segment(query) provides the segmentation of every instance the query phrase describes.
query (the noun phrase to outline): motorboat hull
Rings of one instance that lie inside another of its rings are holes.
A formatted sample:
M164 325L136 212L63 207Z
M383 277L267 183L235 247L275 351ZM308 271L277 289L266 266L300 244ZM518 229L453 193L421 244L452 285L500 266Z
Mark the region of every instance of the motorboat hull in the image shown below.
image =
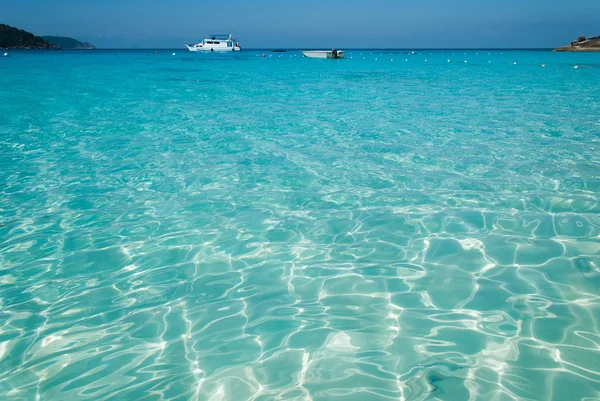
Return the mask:
M345 52L341 50L337 51L336 51L335 55L332 50L327 51L325 50L320 50L316 51L302 51L303 55L306 57L310 58L329 59L341 59L345 57Z

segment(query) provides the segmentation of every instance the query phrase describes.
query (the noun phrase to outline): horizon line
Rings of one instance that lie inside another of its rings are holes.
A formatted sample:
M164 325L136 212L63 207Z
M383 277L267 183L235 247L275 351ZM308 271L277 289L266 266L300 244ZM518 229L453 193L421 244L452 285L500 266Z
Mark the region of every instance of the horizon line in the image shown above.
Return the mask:
M345 51L364 50L409 51L422 50L432 51L451 50L501 50L552 50L557 49L554 47L447 47L443 48L429 47L407 47L399 48L387 47L381 48L359 47L342 47ZM4 50L47 50L51 51L64 50L143 50L186 50L183 46L181 47L95 47L95 49L37 49L15 48L0 48ZM319 49L316 47L253 47L251 48L243 48L241 52L247 51L266 50L277 50L296 51ZM330 48L326 46L324 48Z

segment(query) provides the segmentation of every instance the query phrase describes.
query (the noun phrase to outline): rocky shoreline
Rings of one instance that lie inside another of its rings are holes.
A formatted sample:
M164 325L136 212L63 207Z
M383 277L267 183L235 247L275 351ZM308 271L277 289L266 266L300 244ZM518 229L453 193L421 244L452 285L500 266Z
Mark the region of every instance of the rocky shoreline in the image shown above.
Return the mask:
M577 40L573 41L570 45L557 48L555 51L560 52L600 52L600 36L588 38L584 35L581 35Z

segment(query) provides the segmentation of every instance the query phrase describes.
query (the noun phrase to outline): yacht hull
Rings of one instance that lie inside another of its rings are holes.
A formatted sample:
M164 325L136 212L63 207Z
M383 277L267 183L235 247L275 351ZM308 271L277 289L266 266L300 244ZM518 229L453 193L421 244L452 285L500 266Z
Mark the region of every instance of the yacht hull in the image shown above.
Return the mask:
M185 44L189 52L201 52L205 53L216 52L237 52L241 51L241 48L237 46L231 47L219 47L199 46L193 46Z

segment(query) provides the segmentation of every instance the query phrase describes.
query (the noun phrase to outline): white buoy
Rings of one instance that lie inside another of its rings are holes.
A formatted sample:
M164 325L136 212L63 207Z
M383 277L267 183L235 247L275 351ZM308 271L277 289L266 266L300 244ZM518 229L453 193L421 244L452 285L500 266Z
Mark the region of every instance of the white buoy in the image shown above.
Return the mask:
M389 60L392 62L395 60L393 59Z
M464 63L467 63L469 61L465 60Z
M452 61L449 59L446 61L449 63Z
M580 67L578 66L574 66L575 69L578 69Z
M426 62L428 62L428 60L423 60Z
M2 55L4 56L8 56L8 53L6 52Z
M546 67L546 65L544 64L542 64L542 67Z
M378 58L375 58L375 61L378 61Z
M489 60L488 63L491 63L491 60Z
M408 59L406 59L405 62L408 62Z
M177 54L175 53L171 54L174 56Z
M517 62L514 62L513 65L517 65Z

